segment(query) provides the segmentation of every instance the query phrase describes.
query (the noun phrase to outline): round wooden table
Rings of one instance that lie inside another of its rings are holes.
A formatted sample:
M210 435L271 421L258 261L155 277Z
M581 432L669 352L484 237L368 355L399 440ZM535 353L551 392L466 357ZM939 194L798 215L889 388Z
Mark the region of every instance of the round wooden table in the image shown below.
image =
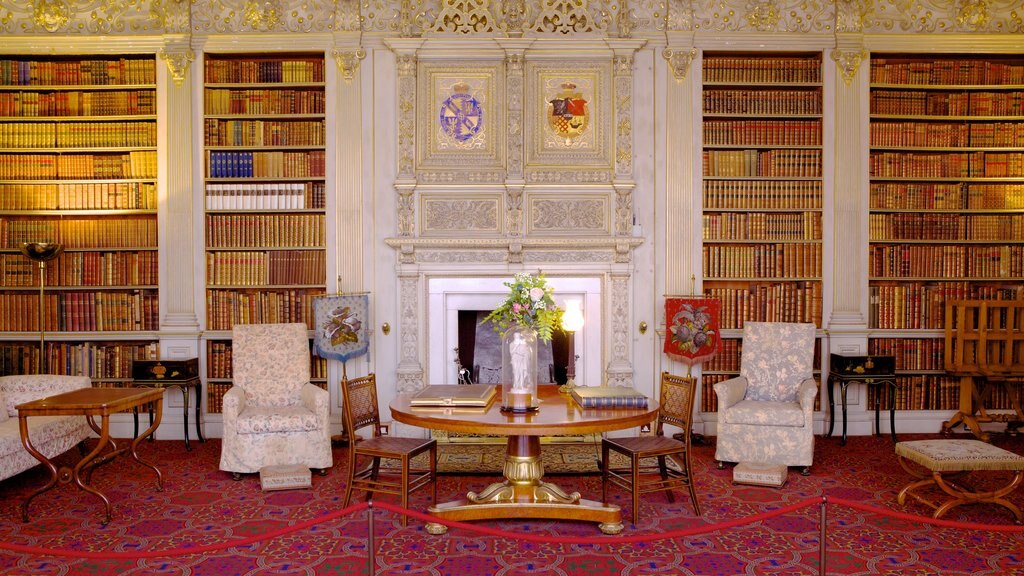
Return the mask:
M600 530L607 534L617 534L623 530L619 506L583 499L578 492L568 493L556 485L543 480L544 473L541 457L540 436L597 433L639 426L651 422L659 412L657 402L650 400L647 409L582 409L570 396L559 394L555 385L543 385L539 388L540 410L526 414L503 413L500 409L500 395L485 409L430 407L410 407L411 394L400 394L390 404L391 415L396 421L425 428L465 433L507 436L507 452L503 471L505 480L491 485L479 493L469 492L464 499L431 506L428 512L442 519L457 521L515 518L544 518L598 522ZM448 528L442 524L428 523L426 529L433 534L443 534Z

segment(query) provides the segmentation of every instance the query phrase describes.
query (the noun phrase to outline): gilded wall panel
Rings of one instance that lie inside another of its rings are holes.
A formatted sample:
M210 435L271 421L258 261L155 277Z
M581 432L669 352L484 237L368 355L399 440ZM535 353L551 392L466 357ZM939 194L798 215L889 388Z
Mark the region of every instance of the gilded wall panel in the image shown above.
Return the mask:
M532 193L527 196L526 209L527 235L568 234L611 235L611 210L610 201L607 195L581 194L572 195L564 194L552 195L548 193Z
M528 172L574 172L580 170L611 169L613 164L613 110L611 60L606 62L596 61L527 63L524 115L525 125L526 158Z
M709 32L805 32L819 33L830 32L833 28L835 19L833 2L824 0L692 0L694 30Z
M1024 33L1024 4L1018 0L875 0L872 11L865 18L864 33L973 33Z
M420 212L421 218L420 229L423 236L481 234L495 235L501 232L502 217L500 218L502 200L500 194L486 195L475 194L471 196L449 193L433 193L420 195Z
M478 174L488 174L487 170L504 167L504 76L500 62L490 66L455 66L448 63L421 62L418 72L417 171L460 170L468 169Z

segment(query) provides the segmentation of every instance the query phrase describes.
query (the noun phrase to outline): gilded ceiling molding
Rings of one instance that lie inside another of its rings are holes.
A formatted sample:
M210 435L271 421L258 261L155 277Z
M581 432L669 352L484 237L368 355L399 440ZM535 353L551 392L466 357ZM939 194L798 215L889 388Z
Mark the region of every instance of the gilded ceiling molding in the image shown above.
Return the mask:
M874 8L873 0L836 0L836 22L835 31L838 33L859 33L863 31L865 21L869 14L871 14Z
M511 38L517 38L522 37L524 28L529 15L529 5L523 0L502 0L502 21L499 25L502 30Z
M754 3L745 16L751 27L760 32L770 32L775 30L781 19L778 7L773 0L766 0Z
M176 86L182 86L187 75L190 64L194 59L194 53L189 47L184 50L176 50L169 52L165 50L161 49L158 54L165 62L171 74L173 81Z
M71 19L71 8L66 1L59 0L35 0L32 19L36 26L44 29L49 32L55 32L66 27Z
M360 61L364 59L366 55L365 50L358 48L350 50L340 50L336 48L331 50L331 55L334 59L342 76L345 81L351 81L355 78L359 68Z
M243 9L243 17L246 23L254 30L264 29L271 30L277 26L281 21L280 15L283 11L275 0L249 0L245 5Z
M619 38L631 38L633 31L637 26L637 20L632 10L629 6L628 0L620 0L619 9L616 15L615 21Z
M864 24L865 32L882 33L962 33L1017 34L1024 32L1024 7L1019 0L913 0L874 0L875 5L871 16Z
M961 0L956 19L958 26L964 29L975 30L983 29L989 21L988 7L986 0Z
M489 0L441 0L441 11L435 19L429 32L433 34L454 34L463 35L492 33L498 30L498 26L495 16L491 13Z
M601 10L591 10L591 3L585 0L540 0L539 5L539 13L531 26L530 31L541 34L559 34L564 35L608 32L610 18L608 12Z

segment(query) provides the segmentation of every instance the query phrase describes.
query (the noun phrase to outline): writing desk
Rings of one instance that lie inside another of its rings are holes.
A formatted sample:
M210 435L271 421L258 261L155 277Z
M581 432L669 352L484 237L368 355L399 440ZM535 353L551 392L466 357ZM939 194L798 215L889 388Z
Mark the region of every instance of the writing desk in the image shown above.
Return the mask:
M125 451L129 451L132 459L152 469L156 473L158 491L162 491L162 475L157 467L138 458L137 448L141 440L151 435L159 425L162 415L163 389L108 388L83 388L17 405L20 433L23 446L50 471L50 477L46 484L27 497L21 504L23 521L29 521L28 509L30 502L37 496L53 488L58 482L67 483L72 481L83 490L95 495L103 501L105 506L104 525L111 519L111 503L105 495L91 485L92 471L98 466L111 461ZM31 416L49 416L83 415L91 428L100 436L96 445L72 470L62 467L59 471L54 464L31 444L28 423ZM134 438L128 447L118 447L116 442L110 436L110 414L132 410L150 404L155 406L155 422L141 435ZM112 452L100 455L109 443ZM98 426L95 420L97 416L102 420Z
M881 385L888 385L893 393L890 403L890 431L893 442L897 442L895 427L895 394L898 388L895 373L895 356L852 356L833 353L830 355L828 381L829 426L826 437L831 437L835 426L834 386L837 381L840 386L843 425L841 445L845 445L847 441L847 389L851 383L861 382L868 386L879 386L874 398L875 424L875 435L880 435L880 421L879 416L882 393Z
M396 421L425 428L456 432L507 436L506 458L503 471L504 481L492 484L479 493L469 492L465 498L432 506L427 511L441 519L460 521L518 518L564 519L599 523L600 530L607 534L617 534L623 530L620 506L583 499L578 492L568 493L556 485L543 480L544 472L541 460L540 436L586 434L617 430L648 424L658 415L658 404L652 399L646 409L582 409L568 395L560 395L555 385L542 385L537 387L540 404L539 411L525 414L502 413L499 399L482 409L432 407L426 408L410 406L411 394L400 394L390 404L391 416ZM447 529L445 525L428 523L427 531L433 534L443 534Z

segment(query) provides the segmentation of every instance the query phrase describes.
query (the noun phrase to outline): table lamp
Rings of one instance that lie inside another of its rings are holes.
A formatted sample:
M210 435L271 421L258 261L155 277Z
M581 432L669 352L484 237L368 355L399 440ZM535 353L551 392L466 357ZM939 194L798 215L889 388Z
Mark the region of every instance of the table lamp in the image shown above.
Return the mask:
M582 308L582 302L578 300L568 300L562 318L562 328L567 334L567 347L568 353L567 376L567 380L565 384L559 387L559 392L564 393L569 393L575 386L575 373L576 361L579 357L575 352L574 333L582 328L584 324L584 318Z
M46 262L59 256L64 250L63 244L51 242L26 242L21 244L20 249L23 255L38 263L40 272L39 293L39 318L40 346L37 373L42 374L46 372L45 345L45 296Z

